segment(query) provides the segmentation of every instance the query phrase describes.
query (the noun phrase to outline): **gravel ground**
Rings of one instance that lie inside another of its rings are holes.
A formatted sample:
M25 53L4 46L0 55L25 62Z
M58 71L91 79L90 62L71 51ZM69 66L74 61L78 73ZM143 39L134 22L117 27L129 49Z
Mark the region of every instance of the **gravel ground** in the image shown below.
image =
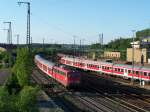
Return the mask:
M42 112L65 112L56 104L55 103L53 100L53 99L50 98L45 92L41 90L42 91L39 91L38 99L36 100L38 100L38 104L37 104L39 108L39 111Z
M5 81L6 81L10 74L10 70L8 69L0 69L0 85L3 85Z

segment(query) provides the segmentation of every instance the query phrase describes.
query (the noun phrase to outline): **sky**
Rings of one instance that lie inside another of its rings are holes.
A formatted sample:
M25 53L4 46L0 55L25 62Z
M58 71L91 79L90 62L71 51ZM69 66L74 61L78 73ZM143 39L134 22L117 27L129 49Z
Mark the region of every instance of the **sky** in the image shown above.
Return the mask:
M150 0L0 0L0 29L8 28L8 24L3 24L4 21L12 21L13 39L13 43L16 43L16 34L20 34L20 43L26 43L26 33L27 9L26 5L18 6L17 1L27 1L31 3L31 34L33 43L42 43L43 39L45 40L45 43L56 43L65 44L65 43L69 44L73 43L73 39L75 38L76 43L79 43L81 39L84 44L88 44L95 43L99 41L99 34L103 32L104 38L104 43L107 43L114 39L121 37L125 37L125 38L133 36L132 30L136 30L136 31L148 28L150 27ZM0 43L7 42L7 32L3 30L0 30Z

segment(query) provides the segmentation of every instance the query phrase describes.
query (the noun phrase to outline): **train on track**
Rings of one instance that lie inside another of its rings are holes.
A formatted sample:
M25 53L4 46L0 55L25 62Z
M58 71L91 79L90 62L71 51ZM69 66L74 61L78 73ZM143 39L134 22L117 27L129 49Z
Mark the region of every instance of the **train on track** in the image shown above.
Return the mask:
M80 72L76 71L78 70L73 70L70 68L66 67L63 65L56 66L56 64L43 58L39 55L35 55L35 60L34 58L35 63L40 70L41 70L49 76L51 77L63 85L63 86L68 87L76 87L80 85L80 79L81 75Z
M131 65L122 64L118 64L107 62L97 61L93 61L91 60L78 57L74 57L69 55L62 55L64 54L60 55L60 63L74 67L86 70L101 72L107 74L115 75L124 77L125 78L130 78L137 79L137 80L150 82L150 68L146 67L148 68L141 66L134 66L134 67Z

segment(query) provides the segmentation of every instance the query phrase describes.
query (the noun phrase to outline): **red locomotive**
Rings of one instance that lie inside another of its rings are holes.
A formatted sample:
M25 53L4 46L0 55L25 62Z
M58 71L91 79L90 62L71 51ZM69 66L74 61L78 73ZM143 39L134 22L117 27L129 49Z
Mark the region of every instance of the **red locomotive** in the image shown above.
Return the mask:
M71 70L70 68L67 68L63 66L56 66L55 63L51 62L47 60L46 60L40 56L38 55L36 55L35 58L35 62L38 68L40 69L48 75L59 82L60 83L66 87L77 86L79 86L80 82L80 74L79 72L75 70Z
M108 74L116 75L128 78L131 78L138 79L138 80L150 82L150 68L146 67L148 68L141 66L136 66L132 67L131 65L121 64L116 64L108 62L96 61L94 61L82 58L69 56L67 55L65 55L61 57L60 62L63 64L79 68L81 69L95 71L100 72Z

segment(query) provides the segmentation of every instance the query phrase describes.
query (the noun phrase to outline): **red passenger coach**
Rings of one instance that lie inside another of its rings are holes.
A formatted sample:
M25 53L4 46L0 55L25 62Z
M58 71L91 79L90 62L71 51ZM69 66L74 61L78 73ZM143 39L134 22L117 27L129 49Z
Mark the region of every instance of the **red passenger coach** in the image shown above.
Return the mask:
M133 78L139 80L150 82L150 68L148 68L141 66L134 66L134 69L131 65L121 64L117 64L108 62L98 61L94 61L87 59L76 57L65 55L62 58L61 56L60 62L63 64L78 68L86 70L88 70L100 72L107 74L115 75L128 78Z
M66 87L75 86L79 86L80 82L80 73L77 71L69 69L71 68L67 68L64 66L56 66L55 63L51 62L47 60L46 60L38 55L36 55L35 58L35 62L38 68L42 70L45 73L60 83Z

